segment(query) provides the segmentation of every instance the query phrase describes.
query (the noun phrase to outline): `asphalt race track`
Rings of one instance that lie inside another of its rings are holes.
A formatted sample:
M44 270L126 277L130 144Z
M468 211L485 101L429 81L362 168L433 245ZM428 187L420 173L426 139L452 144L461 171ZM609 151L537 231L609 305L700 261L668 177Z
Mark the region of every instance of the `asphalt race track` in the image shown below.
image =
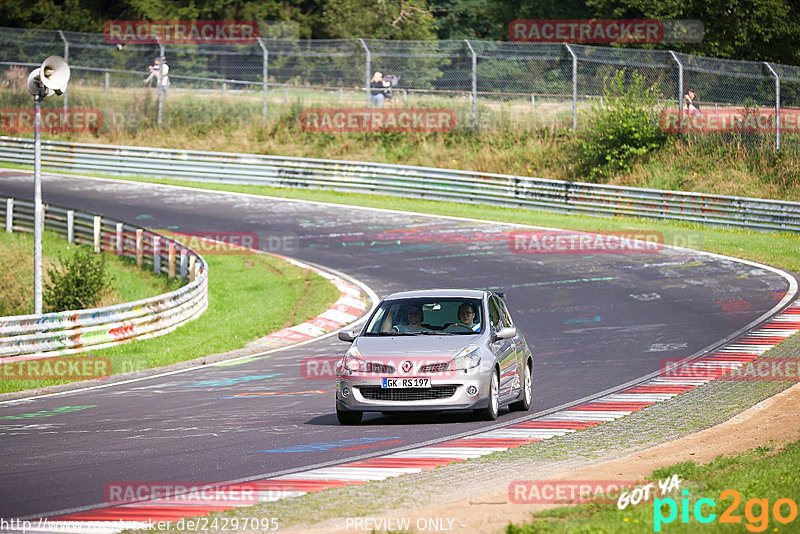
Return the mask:
M312 203L206 192L161 186L44 175L44 202L92 211L156 229L214 232L257 232L260 248L339 270L369 285L381 296L400 290L440 287L498 288L506 291L509 309L536 352L533 408L527 415L501 410L500 423L568 403L657 371L663 358L683 358L715 345L774 308L790 287L786 279L774 271L697 252L667 248L647 254L532 254L511 251L507 225ZM472 421L471 414L431 415L410 418L369 414L360 427L339 427L334 412L334 380L303 378L300 365L303 358L341 356L348 345L331 337L234 365L212 366L105 388L0 404L0 517L40 517L103 504L103 486L114 481L224 481L283 472L364 455L378 455L394 449L484 428L488 424ZM32 198L32 176L7 174L0 179L0 195Z

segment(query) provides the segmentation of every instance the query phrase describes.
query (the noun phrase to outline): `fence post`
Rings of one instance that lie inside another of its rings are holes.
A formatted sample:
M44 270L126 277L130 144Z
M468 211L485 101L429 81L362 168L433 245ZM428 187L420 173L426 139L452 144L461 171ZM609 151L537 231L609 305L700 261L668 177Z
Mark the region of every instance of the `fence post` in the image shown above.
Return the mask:
M366 101L366 108L369 109L371 105L371 92L370 83L371 75L370 77L371 65L371 53L365 42L363 38L359 38L359 40L366 53L365 72Z
M568 43L563 43L572 58L572 116L573 114L572 128L574 131L577 127L577 57L571 47Z
M64 60L69 64L69 44L62 30L58 30L59 35L64 44ZM67 87L62 88L63 96L63 107L65 116L63 120L66 120L66 116L68 105L68 94Z
M161 269L161 265L160 242L160 236L154 234L152 238L153 244L153 269L155 274L159 276Z
M100 252L100 244L101 222L101 216L93 216L93 245L95 254Z
M141 267L143 260L143 246L142 248L143 240L143 229L136 229L136 241L135 245L136 249L135 253L136 255L136 262L137 266Z
M110 75L108 71L104 71L104 92L107 93L109 92L110 82Z
M168 246L168 277L171 279L175 277L175 242L170 239Z
M764 62L764 64L768 70L775 79L775 99L776 97L775 106L776 130L775 138L776 142L776 151L780 151L780 78L778 74L768 62Z
M67 210L67 235L68 243L74 243L74 210Z
M263 94L262 101L262 124L266 124L268 109L268 60L269 62L268 50L260 36L257 40L263 52L262 71L262 90Z
M683 66L681 62L674 51L670 50L669 53L678 67L678 93L677 97L679 122L679 133L682 134L683 112L684 77Z
M534 113L535 111L535 95L533 94L531 94L531 112Z
M164 60L162 59L159 63L159 69L157 77L157 93L158 97L157 116L157 125L159 128L162 124L162 118L164 94L163 85L163 68ZM159 43L159 57L165 58L165 50L163 44Z
M122 255L123 251L123 223L118 223L116 224L115 254L117 255Z
M7 233L12 233L13 227L13 214L14 198L7 198L6 205L6 223L5 228Z
M464 39L470 51L472 60L472 90L471 94L472 106L472 124L473 130L477 129L477 56L469 40Z

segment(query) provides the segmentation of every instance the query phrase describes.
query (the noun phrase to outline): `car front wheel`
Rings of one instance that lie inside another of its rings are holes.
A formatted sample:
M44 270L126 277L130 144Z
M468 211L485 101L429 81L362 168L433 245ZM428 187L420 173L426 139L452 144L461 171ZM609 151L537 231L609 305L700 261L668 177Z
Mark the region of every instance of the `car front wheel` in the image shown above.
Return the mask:
M491 421L497 418L499 410L499 380L497 372L493 372L490 385L489 400L488 407L476 410L476 413L480 419Z
M337 406L336 413L338 421L342 425L357 425L361 422L363 413L359 411L342 411Z

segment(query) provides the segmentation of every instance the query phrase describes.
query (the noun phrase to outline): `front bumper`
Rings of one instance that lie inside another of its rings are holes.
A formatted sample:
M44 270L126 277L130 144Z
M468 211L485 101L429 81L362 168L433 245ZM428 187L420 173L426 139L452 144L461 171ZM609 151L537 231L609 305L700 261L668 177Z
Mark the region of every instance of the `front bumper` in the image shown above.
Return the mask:
M337 381L336 402L339 411L378 411L382 412L401 411L432 411L478 409L488 406L489 386L490 373L485 376L483 372L477 373L465 373L442 379L431 378L431 388L411 388L395 389L381 388L382 378L370 377L364 378L357 375L340 375ZM470 396L468 391L472 385L476 392ZM350 393L345 395L345 389Z

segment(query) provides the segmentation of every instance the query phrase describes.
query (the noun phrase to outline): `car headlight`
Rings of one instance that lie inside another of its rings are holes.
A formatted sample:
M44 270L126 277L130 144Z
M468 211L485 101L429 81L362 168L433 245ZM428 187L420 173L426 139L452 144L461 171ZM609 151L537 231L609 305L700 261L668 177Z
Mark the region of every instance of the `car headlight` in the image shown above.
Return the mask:
M359 351L356 347L351 347L346 353L343 360L343 367L352 373L355 372L366 372L366 363Z
M477 367L480 363L480 347L474 344L471 344L459 350L451 362L451 370L462 370L466 371Z

